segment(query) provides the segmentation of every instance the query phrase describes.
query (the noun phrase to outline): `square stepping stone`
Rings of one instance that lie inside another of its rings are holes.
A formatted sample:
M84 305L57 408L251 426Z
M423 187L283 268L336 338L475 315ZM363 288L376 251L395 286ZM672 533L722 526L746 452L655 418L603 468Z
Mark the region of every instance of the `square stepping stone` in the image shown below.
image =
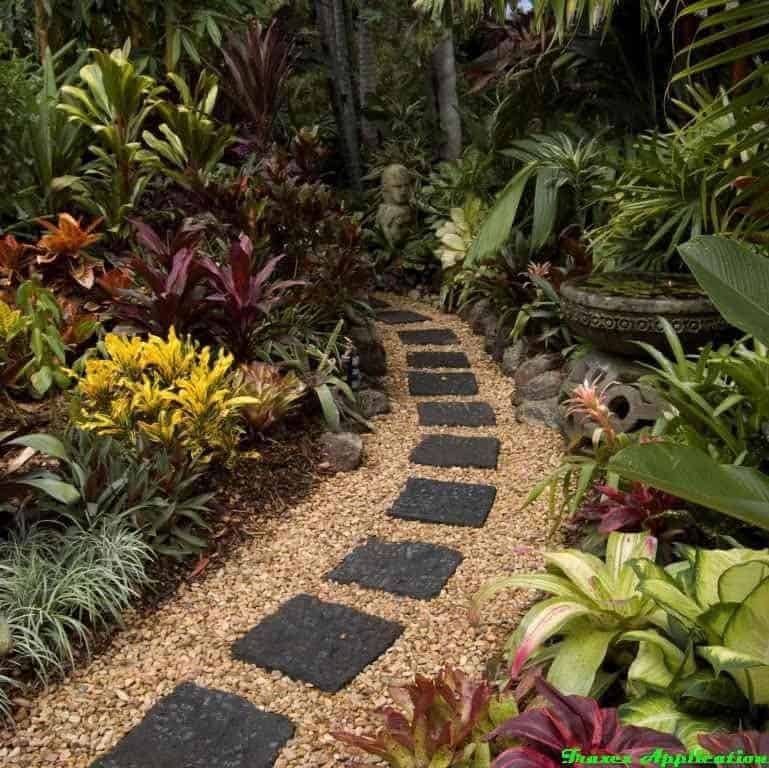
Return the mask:
M496 419L494 411L488 403L478 402L459 403L449 402L431 402L427 403L418 403L419 424L425 426L458 426L471 427L492 426L496 424Z
M378 312L377 319L387 324L392 325L418 323L431 321L430 317L408 310L387 310Z
M191 683L184 683L152 707L142 721L121 740L114 749L94 762L91 768L216 768L272 768L280 750L294 734L294 725L284 716L260 710L241 697L221 691L203 688Z
M437 434L425 436L422 440L412 451L410 457L411 462L418 464L441 467L462 467L488 469L496 469L500 444L498 438L486 437L467 437Z
M469 360L464 352L450 351L424 351L420 352L407 352L407 365L412 368L426 369L435 368L469 368L470 364Z
M371 537L365 544L349 554L339 566L328 574L327 579L345 584L356 583L366 588L380 590L417 599L426 600L437 596L463 559L460 552L444 547L422 542L389 542Z
M409 371L408 376L409 391L412 396L440 396L447 395L463 396L474 395L478 393L478 386L475 376L471 373L464 372L460 373L455 372L443 373L416 371Z
M277 670L296 680L307 682L326 692L337 692L391 646L403 631L402 625L338 604L324 602L309 594L300 594L283 604L277 612L267 617L232 646L234 658L271 670Z
M496 498L496 488L489 485L449 482L419 478L409 478L405 487L389 512L389 515L408 520L415 520L424 522L473 527L482 527Z
M453 331L446 329L430 329L424 330L403 331L399 332L399 336L403 344L428 346L433 345L440 346L444 346L457 343L458 339Z

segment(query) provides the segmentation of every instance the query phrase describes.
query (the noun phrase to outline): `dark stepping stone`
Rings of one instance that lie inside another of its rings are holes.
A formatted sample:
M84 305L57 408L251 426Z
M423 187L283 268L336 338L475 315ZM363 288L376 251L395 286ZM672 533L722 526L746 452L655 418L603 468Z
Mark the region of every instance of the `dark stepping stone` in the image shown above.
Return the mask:
M327 603L307 594L300 594L283 604L279 609L251 630L232 647L234 658L271 670L277 670L296 680L307 682L326 692L337 692L391 646L404 630L402 626L339 604Z
M431 402L427 403L418 403L419 424L425 426L460 426L469 427L492 426L496 424L495 413L489 404L480 402L456 403Z
M420 443L411 452L410 459L413 463L432 466L445 467L467 467L487 469L496 469L500 444L498 439L490 437L466 437L438 434L425 436Z
M423 330L405 331L399 332L399 337L404 344L429 346L431 345L444 346L457 343L458 339L452 330L446 329L430 329L428 330Z
M449 482L418 478L410 478L389 513L392 516L408 520L417 520L422 522L474 527L482 527L496 498L496 488L489 485Z
M471 373L441 373L414 371L409 371L408 375L409 391L412 396L473 395L478 394L478 388L475 376Z
M388 310L379 312L376 319L390 325L418 323L431 321L431 318L408 310Z
M425 351L421 352L407 352L407 365L412 368L470 368L470 362L464 352L440 351Z
M372 297L367 301L370 307L375 310L388 309L391 305L385 301L374 297Z
M380 590L417 599L425 600L437 596L463 559L461 553L445 547L419 542L388 542L371 537L365 544L348 555L338 567L327 575L328 580L344 583L356 583L366 588Z
M260 710L241 697L220 691L203 688L190 683L184 683L152 707L142 721L121 740L113 750L93 763L91 768L216 768L272 768L280 750L294 734L294 727L290 720L280 715Z

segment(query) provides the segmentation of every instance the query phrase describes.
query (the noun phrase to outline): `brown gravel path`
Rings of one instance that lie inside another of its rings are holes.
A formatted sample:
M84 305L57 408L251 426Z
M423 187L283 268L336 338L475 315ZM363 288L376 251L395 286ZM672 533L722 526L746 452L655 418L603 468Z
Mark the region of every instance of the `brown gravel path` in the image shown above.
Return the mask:
M281 752L275 768L300 768L344 766L351 752L328 737L329 729L363 730L372 725L370 710L387 702L386 686L419 673L432 674L447 662L477 675L514 625L530 597L524 593L502 595L486 610L483 624L476 629L468 623L467 600L485 579L506 570L525 570L537 564L537 558L516 548L543 543L548 524L540 506L520 512L520 504L533 483L557 463L563 443L550 429L515 423L510 401L511 382L483 352L483 343L458 318L437 313L423 304L387 296L393 306L417 310L435 319L408 329L448 327L456 331L480 387L476 397L452 399L488 401L497 412L497 426L479 428L422 428L417 425L416 400L406 393L406 350L396 334L405 327L379 325L388 354L392 414L377 419L377 432L364 437L367 457L360 471L329 478L264 538L244 546L222 569L199 585L187 585L154 616L129 618L127 627L100 658L34 700L15 731L0 732L0 766L85 768L139 722L151 705L185 681L238 694L260 707L286 715L297 725L296 735ZM339 693L330 694L230 658L231 644L282 603L302 591L404 624L405 632L388 651ZM438 597L425 602L323 581L321 577L372 534L391 541L413 539L457 548L465 559ZM498 487L497 499L483 529L424 524L394 519L385 514L411 475L438 479L489 483ZM428 432L497 436L502 442L498 471L411 467L408 452Z

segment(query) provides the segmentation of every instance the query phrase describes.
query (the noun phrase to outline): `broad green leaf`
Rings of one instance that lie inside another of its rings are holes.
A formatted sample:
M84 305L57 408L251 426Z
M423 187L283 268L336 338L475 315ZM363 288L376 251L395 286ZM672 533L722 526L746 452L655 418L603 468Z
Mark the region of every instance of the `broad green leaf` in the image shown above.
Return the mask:
M769 343L769 260L736 241L716 236L701 236L679 247L680 254L700 284L726 320L738 328L754 336L764 343Z
M70 456L65 446L59 439L47 434L30 434L12 440L9 444L18 445L30 448L68 463L70 462Z
M537 168L536 164L532 162L525 166L517 173L500 194L496 203L483 223L468 254L466 261L468 266L481 261L488 256L494 254L503 246L510 234L511 227L515 220L520 202L527 183Z
M562 642L559 652L548 670L547 680L565 694L574 694L584 696L590 696L596 675L604 660L609 646L618 634L617 630L594 630L572 634Z
M693 448L667 443L649 443L632 445L615 454L609 462L609 469L626 479L638 481L650 486L764 529L769 531L769 478L757 470L745 467L720 464L704 452Z
M40 477L28 477L20 479L17 482L40 490L57 501L66 505L70 505L79 501L81 497L79 492L73 485L56 479L52 477Z
M673 700L662 694L648 694L642 697L633 699L619 707L619 716L622 724L648 728L672 734L678 737L686 747L691 749L699 746L697 738L700 734L710 733L723 727L723 722L714 718L697 718L679 710Z
M769 562L754 560L749 562L739 564L727 569L718 580L717 588L719 600L726 603L742 603L752 591L763 581L769 578Z

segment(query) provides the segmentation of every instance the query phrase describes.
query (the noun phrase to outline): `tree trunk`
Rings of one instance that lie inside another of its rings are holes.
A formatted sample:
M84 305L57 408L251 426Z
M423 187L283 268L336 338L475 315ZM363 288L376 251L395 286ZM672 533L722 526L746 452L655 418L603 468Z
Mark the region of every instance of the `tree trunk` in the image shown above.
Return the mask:
M177 23L176 0L165 0L165 15L164 19L165 39L165 43L164 64L167 72L174 72L176 65L177 53L175 49L175 36Z
M325 55L332 75L336 118L338 124L344 159L351 185L358 193L362 192L362 176L357 114L350 65L350 51L346 33L344 0L316 0L316 9L318 24Z
M366 15L366 6L364 5L357 21L358 71L359 99L361 111L361 132L364 143L369 147L376 146L378 142L378 132L376 126L366 118L363 113L369 101L370 96L376 92L377 83L376 52L370 21Z
M35 35L39 59L42 63L45 59L47 50L49 46L49 19L44 0L35 0L34 4L35 24Z
M436 89L442 138L441 157L446 160L454 160L460 156L462 149L462 132L457 89L457 77L453 33L448 25L443 37L435 47L432 54L432 65L435 77Z

